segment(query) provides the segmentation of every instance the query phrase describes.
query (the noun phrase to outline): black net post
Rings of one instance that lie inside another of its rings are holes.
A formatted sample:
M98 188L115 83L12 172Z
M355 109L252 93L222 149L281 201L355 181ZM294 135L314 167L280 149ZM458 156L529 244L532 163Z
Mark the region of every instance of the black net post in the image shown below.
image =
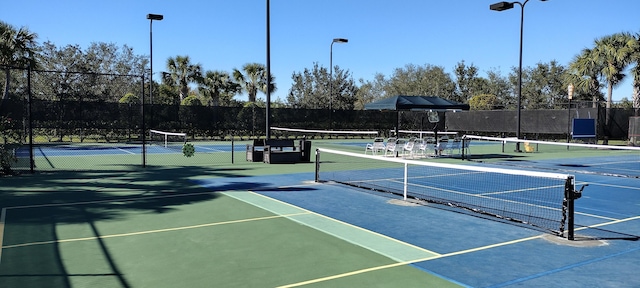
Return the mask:
M465 151L464 147L466 147L465 144L466 144L468 140L464 137L462 137L461 142L462 147L461 154L461 160L465 161Z
M144 87L144 75L141 75L142 79L141 106L141 133L140 131L142 146L142 167L146 167L146 136L145 117L145 112L144 105L145 107L144 94L145 96Z
M27 79L28 101L28 108L27 106L28 111L27 116L28 114L28 123L29 145L29 155L30 169L30 173L34 173L34 155L33 150L34 152L33 141L33 125L32 108L32 104L33 100L31 86L31 77L32 67L29 63L27 73Z
M567 179L565 187L565 197L567 205L567 240L575 240L575 231L574 227L575 221L575 200L581 197L582 188L579 192L575 190L575 180L573 176Z
M315 156L316 154L315 163L315 182L319 182L319 173L320 169L319 164L320 166L320 153L319 149L316 149Z

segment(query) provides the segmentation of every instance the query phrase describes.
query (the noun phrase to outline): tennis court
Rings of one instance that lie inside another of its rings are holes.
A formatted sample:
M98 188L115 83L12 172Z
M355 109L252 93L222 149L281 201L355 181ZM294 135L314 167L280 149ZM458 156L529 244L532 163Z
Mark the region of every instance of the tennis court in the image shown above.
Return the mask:
M393 194L355 188L331 182L315 183L315 164L273 165L240 161L234 164L192 162L202 154L193 157L171 158L172 165L153 165L145 169L135 167L74 172L41 173L0 179L1 227L0 287L541 287L636 287L640 285L640 241L640 178L616 177L597 174L576 174L576 186L587 184L581 198L576 200L576 241L571 241L522 225L436 204L416 204ZM314 146L338 147L362 153L364 149L331 141L314 141ZM483 166L487 164L444 158L427 161ZM481 186L477 180L454 176L457 186ZM54 158L54 151L45 150L44 154Z
M173 143L167 146L156 143L147 144L143 155L141 143L51 143L34 145L33 154L33 163L36 171L63 171L74 170L79 171L94 170L98 171L128 169L140 165L144 161L146 165L157 166L176 165L180 166L226 164L233 164L235 156L240 161L244 161L243 155L247 141L197 141L188 143L193 143L197 157L184 158L182 148L185 142ZM29 170L29 148L25 146L17 149L15 153L19 162L14 167L20 170Z
M98 144L62 144L58 145L54 144L37 145L34 150L34 157L40 157L71 156L89 156L112 155L137 155L141 154L141 144L133 145L111 144L102 143ZM227 143L222 142L218 144L205 142L194 145L196 152L204 153L231 152L231 146ZM159 145L149 145L146 152L150 154L170 154L181 153L182 145L176 146L166 147ZM23 158L29 157L29 152L28 148L21 148L16 151L16 156ZM233 147L235 151L244 151L244 146Z

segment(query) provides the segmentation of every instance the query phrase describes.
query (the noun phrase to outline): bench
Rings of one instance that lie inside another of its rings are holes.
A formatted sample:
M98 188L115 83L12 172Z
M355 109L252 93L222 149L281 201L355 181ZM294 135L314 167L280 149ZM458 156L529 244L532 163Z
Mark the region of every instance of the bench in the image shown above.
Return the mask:
M290 139L286 139L282 140L278 139L271 139L265 141L264 151L263 156L263 162L271 164L282 163L294 163L301 162L302 156L302 148L300 145L296 145L295 141Z
M290 163L309 162L310 160L311 141L302 140L280 139L259 140L255 139L252 144L247 144L246 151L246 155L247 161L270 163Z

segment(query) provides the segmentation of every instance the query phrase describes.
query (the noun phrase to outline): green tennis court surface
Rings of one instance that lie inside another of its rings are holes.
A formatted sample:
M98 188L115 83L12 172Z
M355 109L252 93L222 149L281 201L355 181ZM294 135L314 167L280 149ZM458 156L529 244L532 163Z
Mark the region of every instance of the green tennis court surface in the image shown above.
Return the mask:
M326 225L328 219L304 210L276 202L262 203L263 208L247 203L246 195L240 200L197 185L170 171L158 172L98 175L91 179L74 178L58 179L49 175L36 175L29 179L34 188L17 187L12 191L3 189L2 204L15 204L3 209L3 241L0 268L0 287L277 287L379 266L393 265L397 261L330 234L299 223L312 222L344 234L346 229L361 230L344 224ZM337 281L347 284L353 281L375 284L386 283L390 287L399 283L409 287L424 283L447 285L447 281L410 267L400 265L369 274L364 280L357 276ZM265 186L258 183L244 183L238 182L228 183L213 190L222 190ZM375 234L370 241L375 244L395 242ZM408 249L420 252L420 258L435 255L415 247ZM411 257L401 250L393 252L396 257ZM158 180L161 175L174 179ZM245 190L237 193L251 195Z
M109 169L80 172L56 172L0 178L1 227L0 287L460 287L604 287L639 287L640 231L640 178L578 174L576 184L589 183L582 198L576 201L577 241L570 242L539 231L437 207L433 205L415 205L373 193L333 184L313 183L314 164L274 165L244 162L233 165L212 164L197 160L197 154L192 159L170 158L174 165ZM363 153L359 146L346 149ZM600 240L588 240L591 235L598 235ZM458 161L453 158L436 161Z

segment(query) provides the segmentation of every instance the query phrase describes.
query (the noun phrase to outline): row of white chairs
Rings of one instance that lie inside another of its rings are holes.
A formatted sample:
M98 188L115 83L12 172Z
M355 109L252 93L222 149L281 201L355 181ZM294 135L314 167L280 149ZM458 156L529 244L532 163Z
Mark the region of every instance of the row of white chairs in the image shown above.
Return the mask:
M373 142L366 145L365 154L369 152L373 155L378 155L408 158L435 157L448 156L462 153L462 149L468 149L468 142L466 142L463 148L461 139L450 139L447 137L441 137L436 145L435 138L431 137L424 139L418 138L402 139L390 138L385 142L384 138L375 138Z

